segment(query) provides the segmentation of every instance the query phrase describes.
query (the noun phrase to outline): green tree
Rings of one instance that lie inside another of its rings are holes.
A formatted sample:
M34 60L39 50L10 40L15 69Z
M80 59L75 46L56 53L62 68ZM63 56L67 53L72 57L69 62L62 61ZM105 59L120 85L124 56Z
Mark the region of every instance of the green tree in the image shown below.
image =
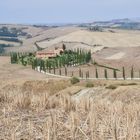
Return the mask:
M91 59L91 51L90 51L88 52L87 52L86 56L85 60L86 58L86 63L88 63Z
M59 68L59 75L61 75L61 68Z
M63 43L62 48L65 52L66 48L66 45L64 44Z
M55 66L53 67L54 75L56 73L56 69Z
M107 80L108 78L108 76L107 69L104 70L104 75Z
M82 77L82 72L80 67L79 70L79 77Z
M65 76L67 76L67 68L65 66Z
M126 79L125 72L125 68L123 66L123 79L125 80Z
M96 77L98 80L99 76L98 78L98 72L97 67L95 71L96 73Z
M113 76L116 80L117 78L117 72L114 68L113 72Z
M131 79L135 78L134 77L134 69L132 65L131 72Z

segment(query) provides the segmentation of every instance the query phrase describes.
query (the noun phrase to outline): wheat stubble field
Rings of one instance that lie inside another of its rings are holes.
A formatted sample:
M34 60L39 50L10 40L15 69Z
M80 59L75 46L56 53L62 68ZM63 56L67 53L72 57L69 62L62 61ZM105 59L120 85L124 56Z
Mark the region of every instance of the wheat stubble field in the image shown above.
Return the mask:
M72 85L69 80L61 79L55 79L49 78L45 75L36 72L27 67L27 68L18 65L14 65L9 64L9 58L5 57L0 57L0 139L5 140L29 140L33 139L38 140L75 140L140 140L140 92L140 82L136 81L105 81L101 80L93 81L82 81L79 83ZM89 85L93 85L90 88Z

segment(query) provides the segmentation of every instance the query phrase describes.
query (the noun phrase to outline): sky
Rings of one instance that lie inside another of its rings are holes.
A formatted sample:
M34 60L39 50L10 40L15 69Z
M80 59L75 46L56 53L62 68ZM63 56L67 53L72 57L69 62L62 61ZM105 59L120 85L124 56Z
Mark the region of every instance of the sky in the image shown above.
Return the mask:
M127 18L135 18L140 17L139 12L140 14L140 0L0 0L0 23L15 23L34 24L65 23L83 23L97 21L101 21L114 19Z

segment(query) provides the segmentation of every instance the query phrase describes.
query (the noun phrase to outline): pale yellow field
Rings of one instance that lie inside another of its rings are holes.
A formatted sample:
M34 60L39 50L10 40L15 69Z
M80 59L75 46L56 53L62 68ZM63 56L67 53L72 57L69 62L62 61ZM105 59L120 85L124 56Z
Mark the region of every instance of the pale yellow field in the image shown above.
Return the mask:
M55 44L59 43L63 41L70 42L83 42L92 46L92 45L100 45L99 49L100 48L107 47L114 47L112 48L121 47L136 47L140 46L140 42L139 40L140 36L140 32L138 31L124 31L118 30L114 33L111 33L107 31L103 32L92 32L84 30L79 30L61 37L59 37L51 41L45 41L38 43L42 48L50 47ZM93 49L97 47L95 46L95 47ZM91 48L92 50L92 47Z

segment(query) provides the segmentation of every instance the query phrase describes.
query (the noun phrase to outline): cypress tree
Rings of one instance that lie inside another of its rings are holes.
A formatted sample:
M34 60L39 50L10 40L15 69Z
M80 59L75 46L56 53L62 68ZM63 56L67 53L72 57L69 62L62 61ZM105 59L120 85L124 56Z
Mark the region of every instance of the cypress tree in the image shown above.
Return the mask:
M35 64L33 60L32 63L32 69L35 69Z
M134 69L132 65L131 72L131 81L134 77Z
M91 51L90 51L86 53L86 57L85 60L86 58L86 63L88 63L91 59Z
M60 56L59 61L59 68L63 67L62 66L62 60Z
M125 74L125 68L123 66L123 79L125 80L126 79Z
M54 75L56 72L55 66L53 67Z
M13 54L11 52L10 55L11 65L13 62Z
M49 59L48 63L49 67L49 73L51 73L51 63Z
M83 78L83 72L81 72L81 78Z
M117 73L115 69L113 71L113 75L114 79L117 79Z
M81 75L82 72L80 67L79 72L79 77L83 77Z
M46 71L45 62L46 61L42 60L42 68L45 73Z
M96 71L96 77L98 80L99 76L98 78L98 72L97 67L95 71Z
M59 75L61 75L61 68L59 68Z
M104 75L106 79L108 79L107 70L106 68L104 71Z
M24 64L24 58L22 54L21 58L21 62L23 66Z
M67 76L67 68L65 66L65 76Z
M13 59L12 63L17 63L18 61L17 57L17 53L13 53L12 57L13 55L13 58L12 61Z
M40 73L43 69L42 59L40 62Z
M37 59L35 59L33 60L34 64L34 67L37 68Z
M62 44L62 48L65 52L66 48L66 45L64 44Z
M58 59L56 57L55 62L57 69L58 67Z
M49 67L48 64L48 60L47 61L46 59L45 64L47 71Z

